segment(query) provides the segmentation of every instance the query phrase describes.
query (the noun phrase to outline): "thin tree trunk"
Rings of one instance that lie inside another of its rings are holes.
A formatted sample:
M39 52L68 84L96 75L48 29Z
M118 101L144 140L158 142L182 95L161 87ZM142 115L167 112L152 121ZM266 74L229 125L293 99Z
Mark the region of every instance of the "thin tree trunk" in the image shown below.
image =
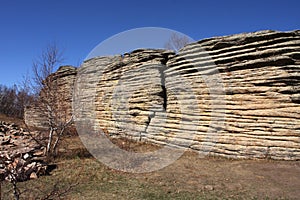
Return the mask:
M11 182L13 186L13 192L15 200L19 200L20 194L20 192L17 186L17 181L15 175L12 173L10 174L11 178Z
M66 127L67 127L71 124L73 120L73 116L65 123L60 131L60 133L59 133L53 146L53 152L56 152L56 150L58 146L59 140L60 142L61 136L62 136L64 132Z
M13 187L14 193L13 191L15 200L19 200L20 193L19 195L18 189L16 183L13 183Z
M48 142L47 147L47 153L46 151L47 157L50 153L51 149L51 145L53 138L53 133L54 131L52 127L51 126L50 130Z
M60 133L57 137L55 142L53 146L53 151L56 155L56 150L61 137L64 131L64 128L63 128Z

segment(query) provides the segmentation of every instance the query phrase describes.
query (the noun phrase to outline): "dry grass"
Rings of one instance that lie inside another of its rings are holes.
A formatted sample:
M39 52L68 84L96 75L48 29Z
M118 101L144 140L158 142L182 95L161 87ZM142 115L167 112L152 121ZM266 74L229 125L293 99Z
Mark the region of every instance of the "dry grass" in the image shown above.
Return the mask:
M181 158L171 165L163 169L151 173L137 174L126 173L110 169L103 164L92 158L82 145L78 137L70 137L64 139L64 144L61 149L61 156L52 161L58 166L49 176L44 176L37 179L17 184L24 193L20 196L24 199L40 199L51 192L55 190L59 193L64 191L68 191L60 198L65 199L153 199L297 199L300 194L299 190L300 186L300 162L271 161L265 160L232 160L220 158L208 158L200 159L196 153L192 152L186 152ZM126 149L131 148L135 151L146 150L153 150L157 148L156 146L124 140L116 140L115 143ZM3 186L2 199L13 199L9 194L10 185L4 184Z
M19 183L17 183L22 193L21 199L42 199L50 194L54 195L49 199L96 199L147 199L151 200L158 199L168 200L169 199L298 199L300 195L300 161L245 160L234 160L208 157L200 159L197 153L193 152L187 152L179 159L171 165L158 171L150 173L138 174L126 173L110 169L108 167L94 159L85 148L77 136L66 136L63 140L60 149L60 157L55 158L51 161L58 167L52 171L50 176L43 176L37 179ZM124 150L138 152L152 151L157 150L159 146L141 142L136 142L124 139L114 139L111 141ZM2 183L1 200L12 199L11 191L11 185L7 183ZM22 126L22 120L15 119L0 115L0 120L17 124Z
M25 126L23 119L15 118L6 116L6 115L0 113L0 121L4 121L8 123L13 123L19 126L24 128Z

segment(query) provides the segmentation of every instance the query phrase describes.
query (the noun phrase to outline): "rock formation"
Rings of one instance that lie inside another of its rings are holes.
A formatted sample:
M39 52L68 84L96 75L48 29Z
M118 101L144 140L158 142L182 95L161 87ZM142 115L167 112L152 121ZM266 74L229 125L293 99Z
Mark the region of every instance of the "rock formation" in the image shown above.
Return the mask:
M143 49L134 51L130 53L108 57L98 57L85 61L77 71L74 97L76 101L73 107L78 111L76 120L84 125L84 120L92 123L91 127L98 126L106 133L112 137L128 137L139 140L145 140L160 144L169 144L181 147L186 147L205 154L237 158L265 158L291 160L300 160L300 35L300 31L285 32L269 31L258 32L206 39L187 45L176 54L172 51L164 50Z
M56 118L62 120L68 120L72 114L72 96L74 83L77 71L75 67L69 66L61 66L55 73L51 74L48 78L51 82L51 91L48 90L45 95L43 90L41 91L40 98L52 98L51 104L57 104L53 107L59 107L59 113L54 112ZM45 105L34 104L36 105L31 105L25 108L24 116L26 124L33 127L43 128L47 127L48 117Z

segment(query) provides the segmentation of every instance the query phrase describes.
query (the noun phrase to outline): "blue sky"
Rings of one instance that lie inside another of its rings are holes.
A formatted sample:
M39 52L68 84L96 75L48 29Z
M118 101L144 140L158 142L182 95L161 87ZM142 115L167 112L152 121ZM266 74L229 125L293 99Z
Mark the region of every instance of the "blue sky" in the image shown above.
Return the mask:
M196 40L214 36L218 36L244 32L249 32L268 29L286 31L300 29L300 1L296 0L285 1L269 0L262 1L254 0L249 1L235 0L211 0L207 1L195 0L180 0L122 1L60 0L28 0L24 1L8 0L0 0L0 84L11 85L19 82L26 73L30 73L32 62L48 44L54 41L64 50L65 62L62 64L78 65L85 59L91 50L101 42L114 35L127 30L143 27L160 27L172 29L183 33Z

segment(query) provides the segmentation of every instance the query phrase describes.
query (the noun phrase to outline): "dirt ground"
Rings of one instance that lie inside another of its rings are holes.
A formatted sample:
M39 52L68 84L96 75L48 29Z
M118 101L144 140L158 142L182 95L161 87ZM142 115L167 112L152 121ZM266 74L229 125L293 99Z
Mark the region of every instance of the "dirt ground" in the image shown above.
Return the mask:
M52 190L51 186L59 184L61 188L66 188L72 183L78 183L73 188L64 195L62 199L300 199L300 161L249 160L235 160L217 157L210 157L200 158L198 153L191 151L185 152L182 157L170 165L160 170L149 173L136 174L123 172L110 169L106 166L95 159L86 151L79 138L74 136L71 136L63 140L60 150L62 156L53 162L58 166L50 175L19 184L20 190L24 192L21 199L42 199L35 196L39 195L39 197ZM125 150L141 152L149 151L153 151L160 147L152 145L125 140L113 140L114 143ZM2 192L2 199L12 199L9 194L11 190L11 186L7 183L3 183ZM34 192L30 192L34 188L40 188Z
M300 161L285 161L263 160L233 160L233 159L210 157L200 158L199 154L193 151L186 151L183 156L172 164L160 170L154 172L141 174L135 174L113 171L129 178L133 178L151 185L156 185L163 188L168 193L190 192L204 195L209 193L213 197L219 198L250 199L300 199ZM153 145L121 140L112 141L123 149L139 152L150 151L156 150L158 147Z
M199 191L208 190L219 195L217 196L232 197L255 197L260 199L267 198L275 199L277 198L300 199L300 162L273 161L261 160L230 160L222 158L199 158L197 153L188 152L175 163L159 171L140 177L152 182L163 183L162 178L169 181L165 183L167 187L176 188L179 190L192 191Z
M263 160L236 160L223 158L209 157L201 158L198 153L191 151L187 151L182 157L168 167L158 171L146 174L134 174L134 176L149 182L161 185L169 189L170 192L176 188L177 192L184 191L188 191L193 192L197 191L201 193L202 191L214 193L219 197L233 198L240 198L244 197L264 199L266 198L275 199L300 199L300 161L285 161ZM141 146L132 144L130 149L137 149L140 151ZM152 150L156 147L147 146ZM129 147L122 147L128 150ZM148 148L144 146L142 148Z

